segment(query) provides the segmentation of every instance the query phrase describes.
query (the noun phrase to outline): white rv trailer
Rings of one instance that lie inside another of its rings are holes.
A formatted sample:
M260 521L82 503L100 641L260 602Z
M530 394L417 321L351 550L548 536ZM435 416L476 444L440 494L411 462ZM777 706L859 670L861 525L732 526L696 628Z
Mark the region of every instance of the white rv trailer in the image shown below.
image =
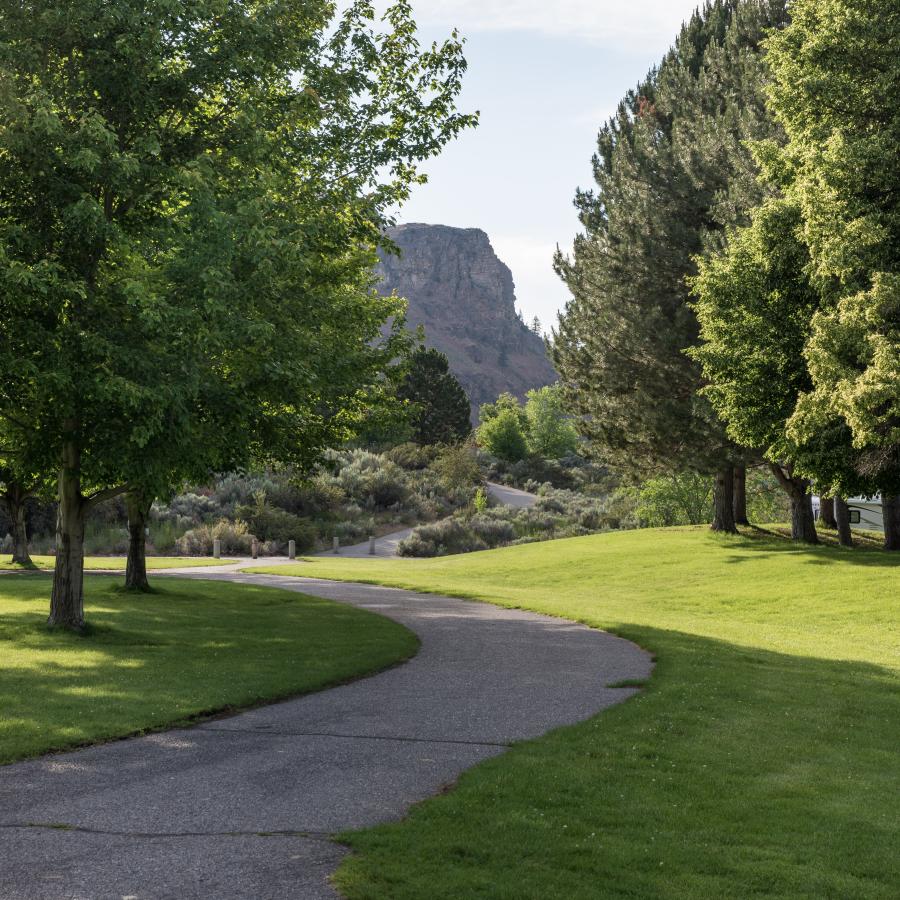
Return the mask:
M877 531L884 532L883 510L880 496L873 497L860 497L848 498L847 502L849 510L851 527L861 530ZM813 496L813 503L814 513L817 520L820 516L820 500L819 496Z

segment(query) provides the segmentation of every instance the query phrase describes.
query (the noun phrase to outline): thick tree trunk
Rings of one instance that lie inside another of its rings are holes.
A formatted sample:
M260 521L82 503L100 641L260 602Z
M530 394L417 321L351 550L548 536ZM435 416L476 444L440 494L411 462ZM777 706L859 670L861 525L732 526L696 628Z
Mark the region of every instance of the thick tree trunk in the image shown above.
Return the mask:
M835 503L837 499L822 495L820 498L820 521L824 526L832 529L837 528L837 524L835 508Z
M29 554L25 514L25 502L30 493L19 484L12 482L7 484L4 500L12 525L13 550L12 559L13 563L31 567L33 563Z
M808 490L799 490L791 494L792 536L793 540L811 544L818 544L818 539L812 502L812 497Z
M126 507L128 516L129 542L125 581L125 589L149 592L150 587L147 575L146 560L146 527L153 498L148 499L140 492L129 492L126 496Z
M783 467L773 463L771 468L777 479L790 498L791 508L792 540L813 544L819 544L816 528L809 480L798 477L794 477L789 466Z
M65 444L59 476L59 506L57 520L56 551L55 567L48 624L81 632L84 627L83 592L84 536L87 504L81 493L80 464L80 449L73 440Z
M716 473L714 484L714 517L711 527L714 532L737 533L734 512L734 471L731 465Z
M833 503L834 516L840 544L845 547L853 547L853 541L850 523L850 519L849 508L844 498L836 494Z
M734 511L734 517L736 525L749 525L747 510L746 483L746 466L742 464L734 467L733 501Z
M900 551L900 495L888 494L882 494L882 502L885 540L884 545L885 550L894 551Z

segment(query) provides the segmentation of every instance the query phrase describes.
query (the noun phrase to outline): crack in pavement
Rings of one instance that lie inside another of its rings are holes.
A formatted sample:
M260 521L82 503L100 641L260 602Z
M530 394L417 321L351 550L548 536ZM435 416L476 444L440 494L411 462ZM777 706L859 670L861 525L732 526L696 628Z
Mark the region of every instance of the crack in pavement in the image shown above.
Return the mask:
M353 734L318 731L297 731L276 729L266 726L262 726L247 728L228 728L199 725L195 730L202 731L246 734L263 737L269 735L305 737L323 737L354 740L364 740L445 745L456 745L482 747L492 747L508 749L514 745L508 742L428 738L418 738L403 736Z
M228 831L200 831L154 832L127 831L108 829L100 829L66 823L53 823L27 822L25 823L0 823L0 830L37 830L63 832L72 832L103 836L126 837L140 839L168 839L222 837L288 837L333 842L336 833L328 832L319 832L300 829L245 831L232 830Z

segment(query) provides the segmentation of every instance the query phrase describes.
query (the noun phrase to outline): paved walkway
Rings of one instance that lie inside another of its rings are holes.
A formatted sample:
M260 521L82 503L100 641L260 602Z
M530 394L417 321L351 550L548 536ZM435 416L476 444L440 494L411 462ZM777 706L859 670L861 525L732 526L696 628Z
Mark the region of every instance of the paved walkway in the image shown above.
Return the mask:
M539 499L537 495L522 490L497 483L488 482L487 487L489 496L500 504L517 508L527 508L533 506Z
M339 556L350 558L389 558L398 556L400 542L408 537L412 532L413 528L408 528L384 535L375 539L375 553L370 553L370 542L367 540L358 544L339 548ZM332 556L336 555L333 550L320 551L316 556Z
M586 718L634 693L605 686L625 678L645 678L652 668L649 655L625 640L558 619L483 604L369 586L205 571L201 578L272 585L345 602L387 615L416 631L423 643L419 654L409 663L354 683L205 724L0 767L0 896L5 900L155 900L159 898L248 898L317 900L336 896L327 881L346 851L330 840L332 833L401 818L411 804L435 794L467 768L502 751L510 744Z
M353 545L339 548L339 556L350 558L389 558L398 556L400 542L406 539L413 532L412 527L376 538L374 552L370 552L370 544L369 540ZM532 507L538 499L536 495L500 484L487 482L487 493L498 504L518 508ZM336 555L333 550L326 550L316 554L320 556L331 556Z

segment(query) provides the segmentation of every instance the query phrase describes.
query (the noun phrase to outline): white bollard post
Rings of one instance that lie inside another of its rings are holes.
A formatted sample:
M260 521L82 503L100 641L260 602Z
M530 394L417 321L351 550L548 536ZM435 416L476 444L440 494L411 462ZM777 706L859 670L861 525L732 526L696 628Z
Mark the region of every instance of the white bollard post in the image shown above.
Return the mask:
M339 539L336 535L333 539L333 553L337 554L339 553L340 543Z
M288 544L288 555L291 560L296 559L296 544L295 540L290 540Z
M369 555L375 555L375 537L370 535L369 540Z
M216 560L221 558L221 539L214 539L213 546L213 556Z
M253 538L251 546L252 550L252 557L255 561L258 557L259 546L257 538Z

